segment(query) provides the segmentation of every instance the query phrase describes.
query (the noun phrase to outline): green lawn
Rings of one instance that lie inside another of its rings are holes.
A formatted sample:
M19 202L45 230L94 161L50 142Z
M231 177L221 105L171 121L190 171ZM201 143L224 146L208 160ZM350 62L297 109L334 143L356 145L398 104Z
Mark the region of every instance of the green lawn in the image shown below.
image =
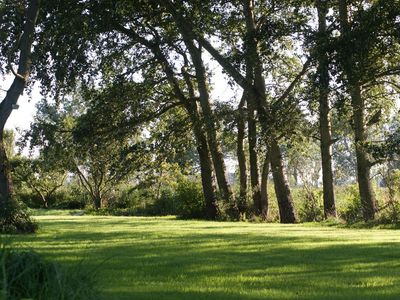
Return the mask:
M368 229L349 229L303 225L260 224L227 222L186 221L171 218L112 217L57 215L36 216L41 226L38 235L22 235L13 237L13 241L20 246L35 249L50 258L66 264L76 262L89 269L97 267L98 288L105 299L190 299L216 299L220 300L245 299L400 299L400 235L398 230Z

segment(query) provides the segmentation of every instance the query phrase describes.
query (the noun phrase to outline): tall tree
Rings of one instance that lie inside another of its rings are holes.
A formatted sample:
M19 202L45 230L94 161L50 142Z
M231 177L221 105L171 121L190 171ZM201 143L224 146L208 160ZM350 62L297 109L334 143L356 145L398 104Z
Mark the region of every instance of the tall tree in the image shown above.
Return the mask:
M40 0L30 0L25 8L23 1L21 4L15 3L11 5L21 5L21 9L24 11L23 24L20 28L22 28L18 34L18 38L14 42L15 44L13 48L8 50L19 51L18 64L17 70L15 70L10 58L16 57L15 53L9 53L7 58L9 70L13 73L14 79L3 100L0 104L0 207L4 210L12 199L13 189L10 168L4 143L4 127L12 111L15 107L20 96L23 92L28 82L31 70L32 58L32 46L34 42L35 29L40 7ZM1 8L1 18L3 18L10 6L10 4Z
M316 4L318 15L318 27L317 50L318 67L317 71L318 75L319 101L319 122L320 144L322 167L323 190L324 212L325 218L337 216L335 204L335 200L333 182L332 159L332 144L331 123L329 93L330 86L329 85L329 60L327 50L329 39L327 28L326 19L329 7L328 6L328 2L323 0L316 0Z
M270 154L271 163L280 212L281 222L288 223L296 222L296 219L292 199L289 187L285 176L283 159L280 150L275 130L271 130L272 123L273 118L270 113L270 108L266 100L265 92L262 91L265 89L260 82L264 80L258 73L259 81L254 83L248 81L234 65L204 37L204 33L199 32L198 28L194 29L193 23L188 20L184 6L176 3L173 4L169 3L170 11L175 10L175 17L180 19L185 25L186 30L190 30L192 34L201 46L205 48L210 54L233 79L256 100L257 106L257 110L264 135L269 136ZM308 61L299 74L294 79L286 89L282 92L281 96L277 97L275 102L280 103L288 97L306 71L309 64ZM243 36L241 40L245 40Z
M226 172L226 168L223 155L220 144L217 138L216 120L215 119L214 113L211 107L209 91L207 84L206 70L202 56L202 47L196 47L193 33L189 31L182 19L174 8L168 10L173 16L180 33L182 34L183 40L187 48L191 58L191 60L195 70L195 75L199 96L199 100L205 127L207 134L207 138L213 161L214 169L218 184L223 197L226 202L230 203L233 199L232 191L227 179Z
M379 120L379 111L372 116L368 116L369 105L368 100L376 93L376 89L385 89L385 85L392 84L390 78L399 74L400 70L398 66L398 29L397 20L400 10L400 5L397 0L390 4L386 1L364 1L358 2L346 0L340 0L338 4L338 16L341 34L337 45L339 66L342 71L347 93L350 95L352 111L352 123L354 135L354 142L357 164L357 177L364 218L365 222L374 219L376 210L376 200L371 181L371 167L374 163L367 150L369 128Z

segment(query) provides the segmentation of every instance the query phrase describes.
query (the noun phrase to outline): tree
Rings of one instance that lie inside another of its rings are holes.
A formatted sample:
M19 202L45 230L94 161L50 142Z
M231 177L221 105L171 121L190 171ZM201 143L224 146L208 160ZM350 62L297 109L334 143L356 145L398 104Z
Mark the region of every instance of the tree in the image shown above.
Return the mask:
M25 2L17 3L6 3L0 7L0 30L11 34L3 34L0 36L2 44L1 49L1 62L7 61L8 70L12 72L14 79L4 98L0 104L0 208L4 215L5 219L9 218L12 219L14 213L9 209L16 206L12 203L13 199L13 189L10 166L8 160L4 142L4 127L12 111L15 107L20 96L23 92L30 76L31 66L32 47L34 40L35 29L40 7L40 0L32 0L25 6ZM16 25L13 29L13 22L7 22L7 14L12 11L11 15L17 19ZM12 59L16 58L17 49L19 51L18 60L18 69L14 70ZM4 67L2 66L0 71L4 72Z
M338 6L338 16L341 34L337 48L338 56L338 62L342 72L347 91L350 96L353 113L352 122L354 134L354 141L357 163L357 177L363 212L364 221L374 220L376 209L375 197L371 182L371 168L373 164L366 148L368 137L368 128L372 123L367 120L367 94L371 95L378 86L383 84L381 79L385 82L391 82L385 79L399 73L397 61L393 61L393 56L396 56L398 45L397 37L396 21L399 11L399 3L395 2L391 5L384 1L377 1L369 4L363 3L357 7L352 5L352 1L340 0ZM348 7L354 7L353 13Z
M92 200L93 206L97 209L102 207L106 202L114 188L134 170L146 159L146 151L139 139L130 134L119 139L113 139L109 137L105 139L97 133L96 123L93 118L99 119L97 114L89 110L86 101L90 101L87 97L107 99L111 101L110 95L114 95L105 89L104 91L88 91L86 95L72 97L69 102L65 101L62 107L43 102L39 105L36 119L31 128L25 135L25 139L31 148L38 148L44 160L56 160L60 167L76 175Z
M57 190L63 186L67 177L67 173L64 168L60 168L59 166L52 164L50 159L44 159L43 157L34 159L30 159L22 157L18 157L13 159L12 163L13 167L13 179L21 183L25 183L31 190L39 196L42 201L42 205L47 209L49 206L49 199L54 195Z
M329 70L329 60L327 48L329 44L329 34L327 30L326 19L329 7L327 1L317 0L316 2L316 6L318 13L318 30L317 49L318 70L319 108L319 123L320 145L322 168L323 189L324 209L325 218L332 217L337 217L333 183L332 158L332 149L331 118L330 111L331 107L329 99L329 83L330 79Z
M256 100L257 110L264 137L269 137L268 141L272 173L274 178L276 192L280 209L281 221L285 223L291 223L296 221L295 214L289 187L286 180L283 165L283 159L279 147L278 140L280 136L276 131L279 131L279 126L274 122L277 118L270 113L272 108L267 101L265 93L265 85L261 84L263 80L261 64L255 62L260 61L257 57L257 41L254 41L252 48L256 50L248 53L247 56L252 63L249 67L257 68L254 76L258 78L251 82L245 77L235 65L218 50L204 37L207 32L201 32L202 25L194 24L195 17L193 11L199 13L198 7L192 5L190 13L182 3L174 3L168 2L166 5L169 12L174 18L176 23L182 23L181 27L185 29L203 48L207 50L214 59L219 63L226 73L230 75L235 81L240 86L253 98ZM300 72L287 87L283 90L281 95L275 98L273 102L280 104L286 99L307 70L309 62L308 60ZM250 2L244 2L243 8L248 10L247 17L248 23L247 30L251 33L254 21L250 21L253 10ZM242 34L241 40L245 46L248 41ZM255 36L254 32L250 36ZM242 14L246 15L246 11Z

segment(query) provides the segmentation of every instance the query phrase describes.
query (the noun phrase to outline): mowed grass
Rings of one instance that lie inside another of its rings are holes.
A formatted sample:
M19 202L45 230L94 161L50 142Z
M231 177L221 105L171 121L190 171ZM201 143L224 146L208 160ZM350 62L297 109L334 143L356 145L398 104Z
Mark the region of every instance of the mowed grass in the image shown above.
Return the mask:
M33 249L66 265L80 264L81 268L96 272L97 286L103 299L190 299L216 299L220 300L245 299L400 299L400 235L398 230L368 229L349 229L303 225L259 224L251 223L192 221L177 220L172 217L157 218L54 215L35 216L41 226L37 235L20 235L11 237L15 246Z

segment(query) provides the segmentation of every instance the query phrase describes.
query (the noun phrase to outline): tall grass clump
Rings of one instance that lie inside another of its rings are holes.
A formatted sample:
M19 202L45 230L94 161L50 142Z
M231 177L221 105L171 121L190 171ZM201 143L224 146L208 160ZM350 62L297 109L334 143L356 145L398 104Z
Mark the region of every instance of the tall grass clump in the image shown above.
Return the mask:
M83 268L65 268L58 264L45 259L39 254L33 251L26 251L16 250L2 244L0 252L0 259L1 269L0 280L1 284L0 291L0 300L29 299L45 300L49 299L56 300L63 300L98 299L94 287L94 280L92 274L82 271Z

